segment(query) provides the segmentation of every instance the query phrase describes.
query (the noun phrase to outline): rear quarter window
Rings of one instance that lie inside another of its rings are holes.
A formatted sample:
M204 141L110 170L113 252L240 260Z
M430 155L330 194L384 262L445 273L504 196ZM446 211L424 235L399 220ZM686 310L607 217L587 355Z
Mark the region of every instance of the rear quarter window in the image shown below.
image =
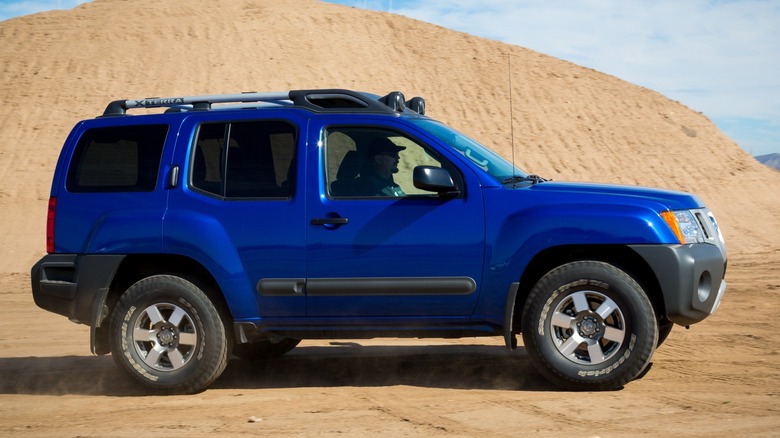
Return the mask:
M153 191L156 185L162 153L168 129L168 125L133 125L126 126L88 129L81 137L76 147L67 175L66 188L72 192L134 192Z

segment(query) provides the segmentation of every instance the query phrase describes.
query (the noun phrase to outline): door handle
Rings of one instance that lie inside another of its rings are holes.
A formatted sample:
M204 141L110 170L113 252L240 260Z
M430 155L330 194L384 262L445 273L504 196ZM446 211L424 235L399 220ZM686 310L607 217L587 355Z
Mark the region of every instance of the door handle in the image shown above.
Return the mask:
M348 218L342 217L328 217L324 218L315 218L311 220L311 225L344 225L348 223Z

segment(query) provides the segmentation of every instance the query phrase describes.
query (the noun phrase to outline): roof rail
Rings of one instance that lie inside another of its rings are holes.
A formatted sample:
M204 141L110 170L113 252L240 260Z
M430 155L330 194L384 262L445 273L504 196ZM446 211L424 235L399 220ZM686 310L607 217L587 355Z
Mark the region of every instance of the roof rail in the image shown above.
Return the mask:
M254 92L231 94L172 97L165 98L155 97L133 100L116 100L109 103L102 116L114 116L125 115L129 109L146 108L169 108L169 111L197 111L210 110L213 104L240 103L264 103L305 108L317 112L354 112L387 113L403 112L408 109L419 114L425 114L424 100L420 97L416 97L407 102L401 92L395 91L383 97L344 89L313 89L311 90L294 90L287 92Z

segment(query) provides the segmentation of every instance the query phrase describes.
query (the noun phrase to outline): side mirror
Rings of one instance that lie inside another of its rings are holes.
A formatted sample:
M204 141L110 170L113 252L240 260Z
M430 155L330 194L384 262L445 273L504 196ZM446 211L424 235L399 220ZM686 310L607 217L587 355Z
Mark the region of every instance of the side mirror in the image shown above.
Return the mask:
M455 197L461 193L457 189L449 172L445 169L433 166L416 166L413 172L413 183L416 188L423 190L437 193L443 197Z

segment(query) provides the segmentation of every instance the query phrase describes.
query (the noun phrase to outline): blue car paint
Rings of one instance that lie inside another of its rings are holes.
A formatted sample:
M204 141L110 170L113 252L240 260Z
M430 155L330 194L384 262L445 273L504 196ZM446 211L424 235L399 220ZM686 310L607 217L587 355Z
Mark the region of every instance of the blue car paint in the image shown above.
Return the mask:
M547 182L543 184L510 186L497 181L464 156L448 148L432 134L409 121L421 116L388 117L369 115L322 116L302 110L285 109L258 116L252 113L221 111L194 116L182 114L95 119L79 123L69 136L55 172L52 196L60 198L57 227L57 252L87 254L176 254L193 259L215 278L235 320L274 325L321 325L331 320L334 326L384 319L392 325L438 323L447 319L453 324L483 323L500 324L505 312L508 285L517 281L532 258L545 249L563 245L674 244L677 240L658 213L703 206L694 195L664 190L597 184ZM466 193L461 199L374 200L370 209L362 207L366 201L329 199L325 192L321 144L323 130L329 126L360 124L396 129L431 146L462 171ZM208 121L290 119L299 126L296 189L293 198L275 201L223 201L192 190L188 184L190 148L197 125ZM164 155L156 191L129 195L126 202L115 194L85 197L59 190L64 170L79 136L90 127L149 123L148 117L170 126ZM447 276L467 272L477 283L474 293L461 297L405 297L391 296L309 297L305 296L265 297L257 293L257 279L337 276L345 262L362 276ZM363 227L349 239L339 239L339 229L310 225L312 216L336 216L342 208L350 211L350 228ZM433 220L444 232L419 245L420 234L403 235L402 230L426 220L425 214L442 214ZM180 168L179 179L171 184L167 180L173 167ZM276 214L252 215L257 208L269 209ZM404 265L393 271L384 268L401 261ZM453 225L453 218L463 219Z

